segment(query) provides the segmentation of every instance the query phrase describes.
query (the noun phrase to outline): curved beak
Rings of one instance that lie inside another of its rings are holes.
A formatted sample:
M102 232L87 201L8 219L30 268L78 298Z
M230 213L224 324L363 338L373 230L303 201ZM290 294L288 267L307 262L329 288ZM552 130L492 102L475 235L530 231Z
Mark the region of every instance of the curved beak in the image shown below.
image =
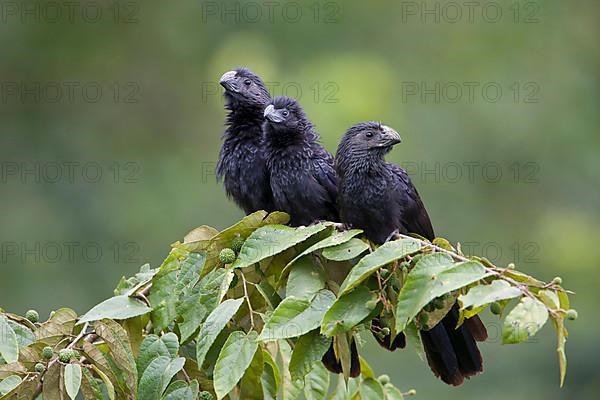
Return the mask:
M401 143L402 139L399 133L393 129L387 126L382 126L381 146L384 147L392 146Z
M235 71L228 71L223 74L219 81L220 85L227 89L236 90L235 85L232 85L233 81L237 74L237 72Z
M272 122L278 123L283 121L284 119L272 104L266 107L264 111L264 117L268 120Z

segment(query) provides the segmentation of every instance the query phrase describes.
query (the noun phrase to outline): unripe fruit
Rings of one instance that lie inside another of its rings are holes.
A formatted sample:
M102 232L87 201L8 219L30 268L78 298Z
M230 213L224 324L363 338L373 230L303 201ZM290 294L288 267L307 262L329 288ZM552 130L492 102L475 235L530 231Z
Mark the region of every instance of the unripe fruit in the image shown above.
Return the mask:
M78 350L72 349L71 352L71 357L77 359L81 358L80 357L80 354Z
M51 359L53 355L53 351L52 347L48 346L47 346L43 348L42 353L43 358L47 360Z
M560 277L555 277L552 281L553 284L561 285L562 283L562 278Z
M239 253L245 241L242 237L238 236L237 236L233 238L230 245L231 248L234 252Z
M498 315L502 314L502 308L500 304L496 302L495 302L491 304L490 309L490 310L493 314Z
M424 310L428 312L432 312L436 310L435 309L434 301L432 301L430 302L424 306Z
M417 393L415 389L412 389L410 390L406 393L404 394L408 396L413 396L417 394L415 393Z
M427 326L429 319L429 317L427 313L421 313L419 316L419 321L422 326Z
M224 264L229 264L233 263L236 259L236 255L234 251L230 248L225 248L223 249L222 249L219 255L219 260Z
M433 304L436 309L440 309L444 308L446 303L444 298L440 297L437 298L433 300Z
M73 355L71 350L69 349L63 349L59 351L59 360L64 363L68 363L71 359L72 355Z
M566 318L569 320L575 320L578 318L578 314L576 310L575 309L571 309L566 312Z
M388 375L384 374L379 377L378 380L382 385L385 385L390 382L390 377Z
M35 367L35 371L39 373L43 373L44 372L46 368L45 368L44 364L40 363L36 363L34 369Z
M381 269L380 270L380 274L383 279L385 279L389 276L390 272L388 269L384 268L383 268Z
M35 323L39 321L39 314L37 311L33 310L28 310L25 315L25 318L29 320L30 322Z
M199 394L199 400L214 400L214 397L209 392L205 391L204 391Z
M388 327L384 327L381 329L381 333L385 336L389 335L391 332L389 328Z

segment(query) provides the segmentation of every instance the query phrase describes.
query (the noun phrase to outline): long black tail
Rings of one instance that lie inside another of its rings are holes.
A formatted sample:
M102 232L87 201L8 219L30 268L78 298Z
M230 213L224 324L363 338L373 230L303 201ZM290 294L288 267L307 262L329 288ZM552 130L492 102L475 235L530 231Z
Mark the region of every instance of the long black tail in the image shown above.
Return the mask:
M448 384L457 386L463 383L464 379L483 371L483 364L482 357L475 342L487 340L487 332L481 320L476 316L466 320L460 328L456 329L459 316L458 306L454 305L441 322L429 331L420 331L422 341L429 365L434 374ZM372 320L371 330L374 337L380 345L390 351L405 347L405 337L403 333L398 334L395 340L391 342L391 335L381 335L382 327L379 317Z
M430 330L420 332L428 363L434 374L446 383L455 386L462 384L465 379L483 371L483 360L475 341L487 340L487 333L480 319L476 316L468 320L458 328L456 328L459 316L458 308L456 304L439 324Z
M341 360L336 357L333 340L332 338L331 344L329 348L322 358L322 361L325 367L331 372L337 374L341 374L343 371L342 367ZM359 376L361 371L359 358L356 344L353 338L350 345L350 355L351 359L350 368L350 377L354 378Z

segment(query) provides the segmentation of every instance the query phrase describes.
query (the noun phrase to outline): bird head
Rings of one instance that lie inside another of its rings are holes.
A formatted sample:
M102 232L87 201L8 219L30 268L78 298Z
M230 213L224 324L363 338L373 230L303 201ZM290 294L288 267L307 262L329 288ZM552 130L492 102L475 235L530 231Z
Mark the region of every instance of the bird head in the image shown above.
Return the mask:
M227 104L231 106L237 104L248 106L258 106L263 107L270 102L271 98L267 88L261 78L246 68L239 68L234 70L224 73L220 79L219 83L225 90L225 96Z
M374 153L383 155L390 151L393 146L401 142L400 134L393 129L378 122L369 121L357 124L348 129L340 144L340 149L347 149L362 153Z
M273 99L272 103L267 106L264 111L265 123L274 130L279 131L296 131L303 130L310 125L302 108L298 102L291 98L282 96Z

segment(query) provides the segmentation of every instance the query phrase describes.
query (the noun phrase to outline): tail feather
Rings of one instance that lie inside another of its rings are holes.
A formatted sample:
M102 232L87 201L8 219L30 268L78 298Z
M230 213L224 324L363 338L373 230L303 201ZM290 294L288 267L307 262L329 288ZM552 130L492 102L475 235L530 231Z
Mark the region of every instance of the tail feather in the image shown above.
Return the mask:
M341 360L336 356L335 352L333 338L329 348L322 358L322 362L326 368L326 369L335 374L341 374L343 371ZM357 348L356 342L352 339L350 346L350 377L355 378L359 376L361 372L360 361Z
M428 331L421 331L421 336L429 365L435 375L439 377L446 383L457 386L463 383L464 379L483 371L483 361L475 340L485 340L487 333L484 326L478 318L468 324L464 324L457 329L456 326L459 318L458 307L455 305L438 325Z
M487 340L488 336L487 331L480 318L477 315L464 321L464 324L472 335L476 341L481 342Z

